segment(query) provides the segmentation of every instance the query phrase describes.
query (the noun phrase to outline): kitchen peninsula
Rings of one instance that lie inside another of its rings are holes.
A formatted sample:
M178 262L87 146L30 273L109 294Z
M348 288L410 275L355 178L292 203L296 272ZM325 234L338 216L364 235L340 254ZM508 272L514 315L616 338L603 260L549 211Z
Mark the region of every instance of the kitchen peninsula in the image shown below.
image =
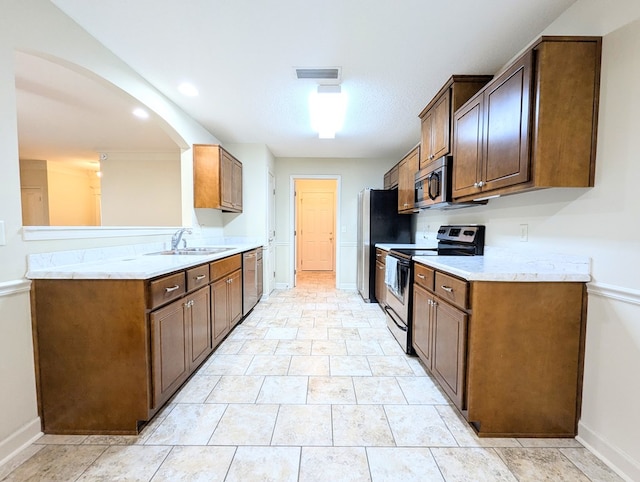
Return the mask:
M32 297L33 326L39 409L44 433L64 434L135 434L150 420L231 331L242 318L242 253L262 248L255 244L243 243L230 246L200 247L174 254L163 250L163 245L147 245L30 255L27 277L33 280Z

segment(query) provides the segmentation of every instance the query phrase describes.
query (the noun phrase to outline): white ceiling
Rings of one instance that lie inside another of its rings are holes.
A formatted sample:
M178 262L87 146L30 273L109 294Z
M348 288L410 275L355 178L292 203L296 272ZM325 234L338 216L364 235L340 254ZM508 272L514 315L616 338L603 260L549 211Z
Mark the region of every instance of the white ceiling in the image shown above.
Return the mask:
M268 1L238 0L50 0L224 143L265 143L276 157L369 157L398 159L419 141L419 113L452 74L494 74L576 0L400 0L274 0ZM311 130L308 115L308 96L318 83L295 79L294 67L326 67L342 67L342 88L349 96L345 128L332 140L321 139ZM92 124L78 121L96 101L86 97L67 113L79 131ZM201 93L197 98L183 97L176 88L184 79L194 83ZM59 94L73 98L77 92L58 86ZM92 140L91 149L102 144L101 138Z

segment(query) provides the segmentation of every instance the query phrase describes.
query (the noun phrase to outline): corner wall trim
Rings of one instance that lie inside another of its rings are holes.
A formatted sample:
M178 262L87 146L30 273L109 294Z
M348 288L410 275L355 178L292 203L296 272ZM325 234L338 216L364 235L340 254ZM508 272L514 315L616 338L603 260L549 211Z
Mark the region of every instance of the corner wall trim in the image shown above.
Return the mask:
M29 292L31 288L31 280L23 279L18 280L14 280L5 282L0 282L0 297L20 293Z
M627 454L611 444L589 428L583 422L579 422L578 427L578 435L576 439L610 467L619 475L626 480L630 482L636 480L640 480L640 464L634 460Z
M36 418L24 425L4 440L0 440L0 467L20 452L42 436L41 427L41 421L39 417Z
M594 295L617 300L640 306L640 290L636 290L619 286L600 283L587 283L587 290L590 295Z

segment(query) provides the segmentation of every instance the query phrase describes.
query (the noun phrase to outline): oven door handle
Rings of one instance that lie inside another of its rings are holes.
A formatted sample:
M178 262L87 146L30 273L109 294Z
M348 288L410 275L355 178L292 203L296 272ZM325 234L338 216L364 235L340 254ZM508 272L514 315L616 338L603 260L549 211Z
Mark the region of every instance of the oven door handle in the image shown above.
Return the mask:
M401 326L395 319L394 314L397 315L394 310L390 307L385 305L384 309L396 326L402 331L407 332L408 328L405 326Z
M435 172L430 173L427 179L428 195L431 200L436 200L438 196L440 196L441 177L439 173L434 171ZM435 177L435 185L433 181ZM435 194L432 192L435 191Z

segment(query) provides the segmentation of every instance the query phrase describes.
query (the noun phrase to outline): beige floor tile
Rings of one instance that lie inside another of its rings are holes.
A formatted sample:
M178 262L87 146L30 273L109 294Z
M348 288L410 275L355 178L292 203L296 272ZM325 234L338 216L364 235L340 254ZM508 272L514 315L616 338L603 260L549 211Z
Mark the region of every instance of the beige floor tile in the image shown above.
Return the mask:
M555 481L560 480L578 482L589 482L589 478L583 473L557 449L553 448L499 448L495 449L507 466L519 481L535 481L544 480Z
M299 482L364 482L371 481L365 449L361 447L303 447L300 462L300 469Z
M216 403L220 404L233 403L254 403L256 400L264 381L264 376L240 376L230 375L228 376L222 376L219 381L206 400L206 403Z
M238 353L244 344L244 340L233 340L225 339L215 350L215 355L221 355L225 354L228 355L234 355Z
M330 373L329 356L315 355L317 356L296 356L292 356L288 374L291 376L298 376L302 375L311 376L328 376Z
M414 375L413 371L406 360L407 356L367 356L367 357L371 371L374 376L412 376Z
M300 447L238 447L225 482L248 482L252 481L277 482L296 482L298 478L300 454Z
M375 482L445 482L429 449L425 448L368 447L366 450L372 479Z
M307 404L355 404L356 400L352 377L320 377L310 376L309 380L307 400Z
M344 340L313 340L312 345L312 355L347 355L347 351L346 346Z
M299 328L298 332L297 339L302 340L328 340L328 332L326 327L305 327L303 328Z
M271 445L306 446L332 446L331 405L283 405L280 407Z
M241 348L238 353L242 355L272 355L275 351L278 344L278 340L270 339L266 339L262 340L246 340Z
M265 340L295 340L297 337L298 328L285 327L281 327L277 328L272 327L268 329L268 330L265 336Z
M288 315L283 317L275 318L264 318L258 321L256 327L261 328L269 328L267 329L276 328L282 328L286 327L287 319Z
M517 438L518 442L524 447L533 448L582 448L582 446L575 438Z
M385 340L385 341L389 340L390 333L388 329L384 327L378 328L358 328L359 336L360 334L360 339L365 340Z
M311 340L280 340L274 354L277 355L311 355L312 342Z
M255 355L246 372L247 375L286 375L288 372L291 359L291 356L283 355Z
M454 437L458 445L462 447L521 447L520 443L514 438L484 437L478 437L472 428L462 417L455 407L451 405L437 405L436 409L445 423L447 427Z
M257 398L256 403L279 404L302 404L306 403L308 384L308 377L304 376L266 376L263 384Z
M402 391L397 381L394 377L374 377L353 377L353 382L356 394L357 404L405 404L407 403Z
M430 447L457 446L456 441L437 411L434 406L426 405L385 405L384 408L397 446L405 446L414 447L423 446Z
M234 340L264 339L265 335L269 328L257 328L245 326L241 325L237 326L229 336L229 339Z
M144 445L206 445L217 424L225 411L226 405L220 404L178 404L149 437Z
M342 321L340 317L328 317L326 318L315 318L314 323L314 327L319 328L328 328L326 329L335 328L342 328Z
M13 456L9 459L5 461L5 463L0 465L0 480L2 480L10 473L18 467L27 461L46 446L40 445L31 444Z
M386 337L378 340L384 354L390 356L404 356L405 354L404 349L394 338ZM389 329L385 328L379 328L383 331Z
M360 340L359 332L357 328L344 328L328 328L328 338L331 340Z
M415 376L420 377L429 376L427 371L418 358L414 356L409 356L411 357L407 357L407 362L412 369Z
M341 319L343 328L372 328L371 324L368 319L356 318L352 316L346 316L348 317L343 316Z
M134 482L145 482L151 479L170 451L172 447L157 447L133 445L134 446L111 446L89 467L77 481L101 481L124 480Z
M584 448L560 448L560 452L582 471L587 477L593 481L604 482L621 482L624 480L593 454Z
M3 481L19 482L30 481L40 481L44 482L76 480L108 447L102 446L91 446L53 445L43 446L29 457L22 455L16 459L23 459L22 463L12 469ZM28 452L34 452L33 448Z
M85 445L130 445L137 444L142 438L138 435L89 435L82 444Z
M303 317L294 315L288 318L285 326L289 328L313 328L315 320L313 317ZM299 336L296 337L299 339Z
M384 354L380 345L377 340L346 340L345 342L347 350L347 354L351 356L381 355Z
M184 385L176 395L173 400L174 403L204 403L207 398L221 378L217 375L204 375L196 374Z
M58 445L80 445L86 440L87 436L85 435L61 435L45 434L33 443L35 444Z
M211 357L204 368L199 373L207 375L244 375L249 365L253 359L253 355L220 355L216 354Z
M182 447L178 446L173 448L158 470L151 482L223 482L236 451L236 447L194 446L188 446Z
M335 446L395 446L394 439L383 407L379 405L332 405L332 411L333 433Z
M449 404L449 401L433 379L426 377L397 377L397 380L409 404L427 405L430 404Z
M278 405L269 405L236 404L229 405L209 441L209 445L270 445L278 410Z
M497 454L494 449L476 448L432 448L431 451L446 482L519 482Z
M332 376L371 376L372 374L367 357L363 356L330 356L330 368Z

